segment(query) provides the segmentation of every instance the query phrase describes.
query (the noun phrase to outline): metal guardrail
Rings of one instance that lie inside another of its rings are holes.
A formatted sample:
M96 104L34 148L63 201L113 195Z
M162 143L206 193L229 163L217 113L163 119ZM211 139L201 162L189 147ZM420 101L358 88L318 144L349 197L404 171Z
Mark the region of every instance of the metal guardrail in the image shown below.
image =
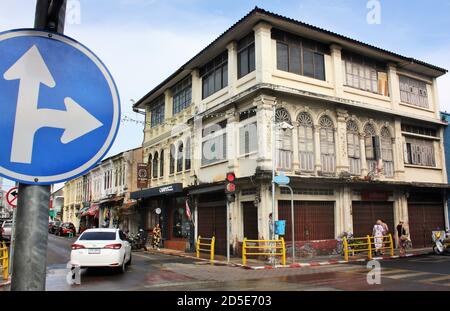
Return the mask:
M200 258L200 252L208 252L210 255L210 260L212 261L214 260L215 250L215 235L211 238L207 238L199 236L198 237L196 245L196 252L197 258ZM210 243L206 243L205 241L210 241ZM203 247L208 247L206 248L201 248Z
M283 266L286 265L286 248L284 239L282 238L278 240L249 240L244 237L242 248L242 261L244 266L247 261L247 256L259 256L263 255L270 256L281 256ZM257 250L262 248L265 252L258 252L252 251L248 252L248 250ZM248 245L249 242L252 245ZM278 252L279 249L282 252Z
M394 257L394 244L392 234L381 237L376 237L367 235L366 237L352 238L350 240L350 244L346 237L343 238L344 258L345 262L349 260L349 253L352 253L352 256L359 252L367 252L368 259L371 260L373 257L372 251L377 250L383 250L387 249L390 251L390 255ZM375 239L382 238L382 242L379 243L383 244L381 248L375 248L375 243L376 245ZM356 242L361 241L363 242Z
M9 275L9 266L8 268L9 262L9 252L8 248L5 243L6 242L2 242L0 249L0 258L2 271L3 279L6 280L8 279Z

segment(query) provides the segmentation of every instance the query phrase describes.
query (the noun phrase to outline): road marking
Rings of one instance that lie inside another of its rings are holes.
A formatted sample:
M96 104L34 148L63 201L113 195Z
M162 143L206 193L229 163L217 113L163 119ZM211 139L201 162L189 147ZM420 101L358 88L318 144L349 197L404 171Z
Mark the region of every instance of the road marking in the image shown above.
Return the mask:
M450 279L450 275L441 275L441 276L430 278L422 280L419 281L422 283L431 284L433 285L450 286L450 283L435 283L439 281L449 280Z
M391 274L402 273L406 273L411 271L412 270L398 269L387 268L382 268L381 272L382 276Z
M429 275L432 273L424 272L416 272L414 273L409 273L396 275L392 275L386 276L387 278L394 279L400 279L414 277L424 275Z
M216 283L219 281L192 281L188 282L172 282L162 283L151 285L146 285L143 287L148 288L154 288L165 287L180 286L197 285L201 284L202 285L209 283Z

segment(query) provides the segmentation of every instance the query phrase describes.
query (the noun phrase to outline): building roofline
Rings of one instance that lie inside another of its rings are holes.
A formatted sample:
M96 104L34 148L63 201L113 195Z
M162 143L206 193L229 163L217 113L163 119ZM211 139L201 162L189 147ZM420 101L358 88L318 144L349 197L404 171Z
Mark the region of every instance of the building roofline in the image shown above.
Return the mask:
M174 78L183 72L189 64L198 58L221 39L235 29L241 24L251 17L258 14L282 20L289 23L307 28L311 30L320 32L362 47L367 48L398 58L407 63L416 64L427 67L440 73L440 75L446 74L448 70L416 59L411 57L407 57L391 51L383 49L343 35L300 21L278 14L265 10L256 6L256 7L235 23L194 56L178 69L151 90L132 106L134 109L138 109L140 105L144 103L144 101L168 83Z

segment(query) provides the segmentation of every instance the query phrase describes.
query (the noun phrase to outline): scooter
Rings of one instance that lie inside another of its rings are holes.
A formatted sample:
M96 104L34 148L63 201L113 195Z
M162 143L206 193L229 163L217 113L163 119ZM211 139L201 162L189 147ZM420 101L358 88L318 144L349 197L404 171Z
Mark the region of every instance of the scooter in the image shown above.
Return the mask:
M432 231L433 249L434 253L438 255L441 255L445 253L450 253L450 231Z
M146 239L143 228L142 230L141 228L138 233L135 235L129 235L128 239L131 245L132 249L137 250L139 250L143 248L146 250Z

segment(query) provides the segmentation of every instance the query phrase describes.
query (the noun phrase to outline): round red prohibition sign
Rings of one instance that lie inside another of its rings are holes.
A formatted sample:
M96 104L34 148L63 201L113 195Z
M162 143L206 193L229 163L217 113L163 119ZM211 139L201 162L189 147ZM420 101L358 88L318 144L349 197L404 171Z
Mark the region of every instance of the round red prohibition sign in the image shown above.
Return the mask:
M18 194L18 188L16 187L12 188L7 192L6 198L8 203L9 204L15 208L17 205L16 200L17 202Z

